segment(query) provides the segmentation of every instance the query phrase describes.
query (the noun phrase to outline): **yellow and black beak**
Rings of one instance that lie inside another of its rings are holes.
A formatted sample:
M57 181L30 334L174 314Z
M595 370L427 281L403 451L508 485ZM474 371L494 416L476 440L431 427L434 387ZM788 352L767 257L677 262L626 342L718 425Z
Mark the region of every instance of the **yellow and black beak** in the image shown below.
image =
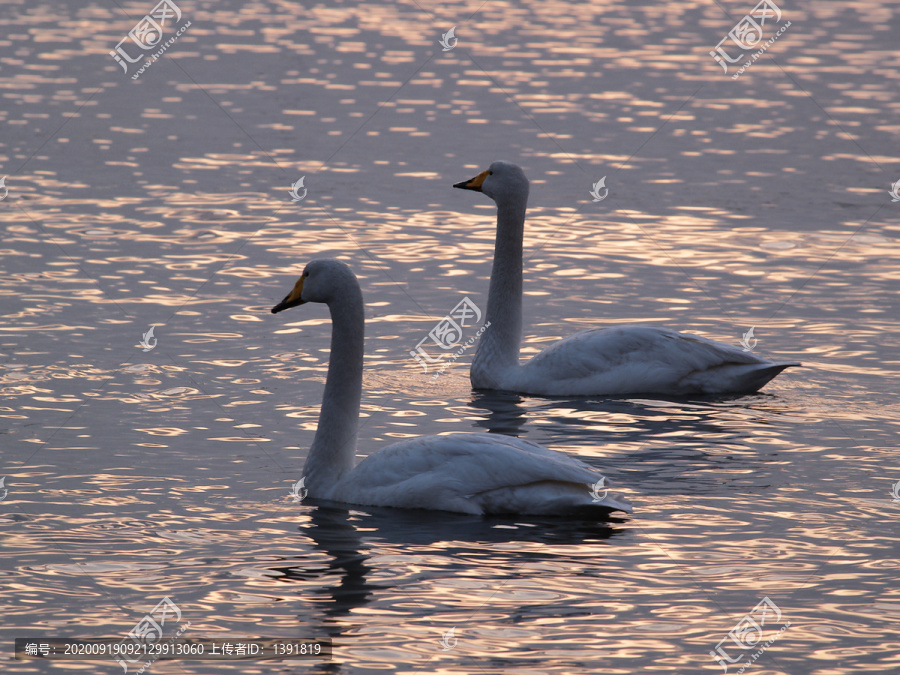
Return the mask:
M301 296L302 296L303 284L306 277L304 273L296 283L293 289L281 302L271 309L271 313L277 313L290 308L298 306L305 303Z
M454 188L467 189L482 192L482 185L487 176L491 173L489 170L485 170L472 179L458 183L453 185Z

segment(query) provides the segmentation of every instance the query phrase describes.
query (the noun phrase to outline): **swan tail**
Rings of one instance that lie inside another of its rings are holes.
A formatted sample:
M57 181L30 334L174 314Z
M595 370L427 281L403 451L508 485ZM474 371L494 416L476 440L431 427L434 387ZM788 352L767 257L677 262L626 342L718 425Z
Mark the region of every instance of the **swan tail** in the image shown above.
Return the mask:
M685 390L691 393L713 394L724 393L751 393L756 392L781 373L784 369L791 367L803 367L800 362L783 362L779 363L765 362L757 364L730 364L717 367L695 374L683 382Z
M551 481L542 481L533 484L505 487L470 496L469 499L477 503L483 514L574 515L601 519L613 511L633 512L633 507L629 501L620 496L611 495L604 490L602 495L596 491L592 492L589 485Z
M766 364L756 367L744 372L738 379L737 386L739 387L738 391L754 392L760 389L784 370L789 367L801 367L800 362L787 362L783 363Z

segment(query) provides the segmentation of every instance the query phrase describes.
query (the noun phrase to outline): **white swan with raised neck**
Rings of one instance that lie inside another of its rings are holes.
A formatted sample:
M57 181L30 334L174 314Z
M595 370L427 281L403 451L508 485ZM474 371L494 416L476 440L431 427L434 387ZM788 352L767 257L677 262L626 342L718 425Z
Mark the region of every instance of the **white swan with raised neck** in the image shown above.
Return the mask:
M331 351L318 425L302 474L308 497L353 504L450 511L473 514L583 515L601 518L613 510L632 511L628 501L608 494L605 476L585 463L526 440L496 434L466 433L421 437L392 444L370 455L354 466L362 385L364 342L364 304L358 281L348 266L338 260L319 259L309 263L291 292L271 310L273 314L309 302L327 303L332 317Z
M520 166L505 161L494 161L489 168L470 180L457 183L452 187L482 192L497 204L497 227L485 322L489 327L481 336L470 370L472 387L550 396L647 394L680 395L755 392L787 367L801 365L795 362L771 362L752 352L702 337L651 326L630 325L584 330L554 343L524 363L518 362L522 335L523 247L524 223L530 184Z

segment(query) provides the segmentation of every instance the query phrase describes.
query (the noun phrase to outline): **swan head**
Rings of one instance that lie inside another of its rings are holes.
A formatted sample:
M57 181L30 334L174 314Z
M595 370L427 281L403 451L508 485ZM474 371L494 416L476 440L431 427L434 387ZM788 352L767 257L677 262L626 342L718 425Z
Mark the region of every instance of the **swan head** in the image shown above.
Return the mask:
M489 168L470 180L452 185L456 188L474 190L485 194L497 203L518 200L527 199L529 188L529 182L521 168L516 164L506 161L499 160L492 163Z
M310 302L323 303L327 304L346 290L348 283L358 289L358 284L353 273L345 263L332 259L319 259L309 262L291 292L279 303L271 309L272 314Z

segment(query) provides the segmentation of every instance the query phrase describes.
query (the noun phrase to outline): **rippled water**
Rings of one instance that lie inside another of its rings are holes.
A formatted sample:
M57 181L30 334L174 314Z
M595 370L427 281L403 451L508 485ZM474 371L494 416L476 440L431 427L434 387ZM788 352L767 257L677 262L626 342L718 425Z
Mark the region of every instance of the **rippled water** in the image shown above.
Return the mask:
M177 603L193 637L332 637L335 657L330 663L158 661L157 673L574 673L723 672L709 653L765 596L782 615L762 628L766 639L791 622L750 668L762 674L893 672L900 667L897 484L900 207L887 192L900 175L895 11L873 2L784 5L791 26L753 67L733 81L708 54L753 4L503 2L239 3L180 3L188 29L138 80L131 80L108 54L153 4L7 3L0 6L0 177L6 176L0 261L0 433L4 539L0 568L3 673L122 672L114 663L12 661L11 637L123 637L164 596ZM323 305L270 316L308 259L342 258L359 274L367 302L367 348L360 453L422 434L485 429L538 441L594 464L635 504L635 513L606 524L319 507L290 497L316 426L331 327ZM465 295L484 307L492 248L494 206L483 196L450 189L500 157L519 162L533 182L526 234L526 354L579 328L637 321L680 328L736 344L752 325L761 354L804 362L754 396L705 399L542 399L472 393L466 376L471 350L439 376L423 372L408 353ZM588 191L604 175L610 196L594 203ZM455 24L458 45L445 53L437 42ZM303 175L308 195L293 203L288 190ZM145 353L138 342L152 325L157 347Z

